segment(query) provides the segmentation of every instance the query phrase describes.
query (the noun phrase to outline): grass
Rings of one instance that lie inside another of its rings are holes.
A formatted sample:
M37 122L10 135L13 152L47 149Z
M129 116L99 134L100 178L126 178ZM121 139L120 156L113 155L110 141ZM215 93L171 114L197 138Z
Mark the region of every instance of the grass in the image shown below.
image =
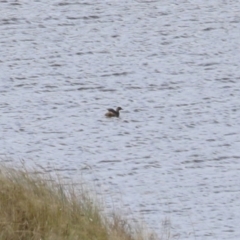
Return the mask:
M153 240L157 238L152 235L148 235L142 231L141 227L131 227L129 223L120 216L113 213L111 218L104 216L98 204L93 202L88 193L83 190L77 194L73 186L69 186L67 189L61 184L36 174L32 174L25 170L19 170L2 167L0 173L0 240L86 240L140 240L149 239Z

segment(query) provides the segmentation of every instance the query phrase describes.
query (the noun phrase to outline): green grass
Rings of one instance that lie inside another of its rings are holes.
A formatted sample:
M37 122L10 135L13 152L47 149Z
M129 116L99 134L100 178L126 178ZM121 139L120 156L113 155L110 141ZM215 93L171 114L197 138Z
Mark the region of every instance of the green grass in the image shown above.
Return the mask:
M2 167L0 173L0 240L61 240L65 239L72 240L140 240L149 239L153 240L158 238L148 235L140 227L132 226L119 215L113 213L110 218L103 215L101 210L97 203L93 203L93 199L90 198L88 192L83 190L77 194L73 186L65 187L61 184L35 174L31 174L24 170L18 170Z

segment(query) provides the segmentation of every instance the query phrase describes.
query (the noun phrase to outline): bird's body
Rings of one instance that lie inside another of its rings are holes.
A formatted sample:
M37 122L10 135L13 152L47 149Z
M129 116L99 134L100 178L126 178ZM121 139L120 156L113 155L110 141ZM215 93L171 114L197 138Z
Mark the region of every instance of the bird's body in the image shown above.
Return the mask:
M106 110L108 110L108 112L104 115L107 117L119 117L120 113L118 112L123 109L121 107L117 107L117 109L115 110L111 108Z

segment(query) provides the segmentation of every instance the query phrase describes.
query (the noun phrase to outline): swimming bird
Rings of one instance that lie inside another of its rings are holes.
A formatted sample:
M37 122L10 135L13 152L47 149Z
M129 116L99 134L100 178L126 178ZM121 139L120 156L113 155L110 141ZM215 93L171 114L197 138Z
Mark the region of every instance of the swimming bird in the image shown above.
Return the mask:
M104 115L107 117L119 117L120 113L119 112L120 110L124 110L120 107L117 107L116 110L112 109L113 108L107 109L109 111Z

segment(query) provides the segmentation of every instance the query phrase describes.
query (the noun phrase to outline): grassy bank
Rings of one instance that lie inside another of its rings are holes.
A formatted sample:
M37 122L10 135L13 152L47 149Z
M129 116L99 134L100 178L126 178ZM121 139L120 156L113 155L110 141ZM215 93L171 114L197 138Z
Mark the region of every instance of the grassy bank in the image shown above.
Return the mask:
M42 177L28 173L26 170L17 170L6 168L1 168L0 173L0 240L61 240L65 239L74 240L132 240L157 239L152 236L144 236L143 232L135 227L131 228L129 224L119 216L115 214L109 219L102 215L100 210L85 191L76 194L73 187L63 190L63 185Z

